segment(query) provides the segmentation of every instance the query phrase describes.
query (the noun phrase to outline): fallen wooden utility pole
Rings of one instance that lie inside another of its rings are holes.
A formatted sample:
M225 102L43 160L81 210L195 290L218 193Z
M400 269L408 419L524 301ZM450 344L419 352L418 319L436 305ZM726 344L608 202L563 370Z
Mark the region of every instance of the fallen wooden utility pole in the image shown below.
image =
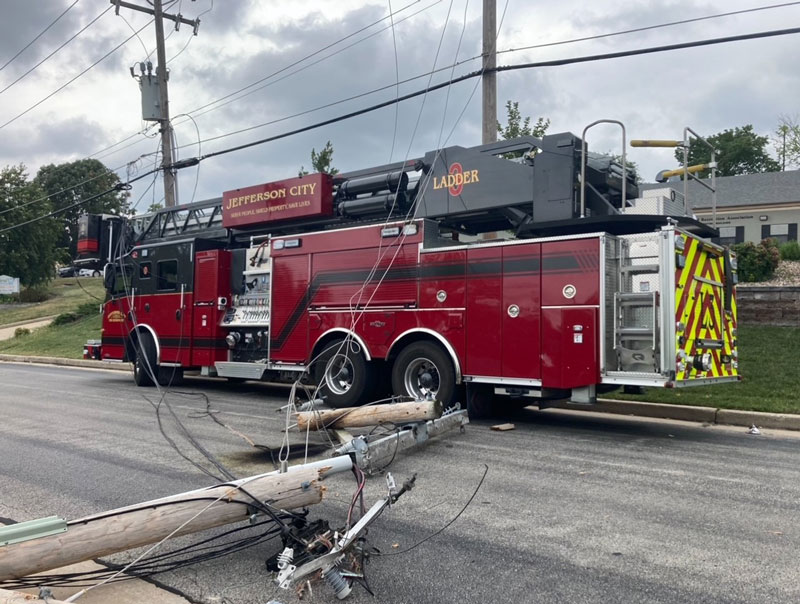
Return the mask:
M383 423L390 423L401 424L411 422L420 422L439 418L442 414L442 403L438 401L419 401L414 402L389 404L315 411L297 413L295 416L298 430L322 430L332 428L346 428L374 426Z
M34 604L37 602L46 602L46 604L66 604L62 601L49 598L45 601L40 599L34 595L0 589L0 604Z
M299 508L321 502L324 487L319 483L327 474L349 470L353 464L347 455L319 462L291 468L285 473L269 473L126 507L68 522L66 532L18 542L0 547L0 580L13 579L157 542L172 534L176 536L195 532L247 519L257 505L242 489L246 491L260 502L269 504L274 510Z

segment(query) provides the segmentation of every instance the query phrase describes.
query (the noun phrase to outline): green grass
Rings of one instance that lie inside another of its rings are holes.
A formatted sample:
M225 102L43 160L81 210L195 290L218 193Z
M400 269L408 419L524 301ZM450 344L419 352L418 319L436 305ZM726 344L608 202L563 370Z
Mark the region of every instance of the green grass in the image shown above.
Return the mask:
M643 395L624 395L621 390L605 395L610 398L691 405L782 413L800 413L800 328L783 327L751 326L738 328L740 362L739 369L744 381L736 383L674 389L648 388Z
M99 306L100 302L91 297L91 294L103 301L105 294L102 278L79 278L80 285L76 282L76 278L59 278L51 282L48 288L51 294L51 298L44 302L33 304L13 304L0 306L0 326L27 320L32 320L74 311L81 305L87 302L96 302Z
M83 318L75 322L59 326L50 326L33 330L30 334L0 342L0 354L12 354L56 357L78 359L82 358L84 344L89 339L100 339L102 318L99 314Z

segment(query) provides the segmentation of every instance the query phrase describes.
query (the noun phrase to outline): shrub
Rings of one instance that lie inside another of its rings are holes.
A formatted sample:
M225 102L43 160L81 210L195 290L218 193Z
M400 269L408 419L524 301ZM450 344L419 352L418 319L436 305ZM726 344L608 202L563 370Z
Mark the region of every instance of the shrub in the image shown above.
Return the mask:
M87 302L82 304L74 311L76 315L81 318L100 314L99 313L99 303L91 302Z
M797 241L790 241L785 243L780 246L780 256L782 260L800 261L800 243Z
M14 334L14 338L19 338L30 334L31 333L30 329L23 327L19 327L15 329Z
M19 301L22 303L36 303L45 301L50 297L46 288L29 287L22 290L19 295Z
M51 325L56 326L65 325L77 321L80 317L76 313L72 312L67 312L59 315L52 321Z
M774 240L766 240L758 245L748 242L734 245L732 249L736 253L737 259L739 280L743 282L758 282L767 280L771 278L780 261L780 256Z
M768 259L773 271L777 268L780 262L780 244L775 238L766 238L760 243L766 250L768 254Z

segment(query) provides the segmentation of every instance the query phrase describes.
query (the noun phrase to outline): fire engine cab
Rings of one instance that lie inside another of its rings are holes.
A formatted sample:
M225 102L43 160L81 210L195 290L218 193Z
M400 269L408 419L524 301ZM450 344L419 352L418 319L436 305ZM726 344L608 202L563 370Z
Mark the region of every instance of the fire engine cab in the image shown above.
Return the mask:
M380 398L385 392L452 403L464 396L472 416L490 414L494 394L509 394L528 404L569 398L590 404L598 393L622 386L678 387L738 380L734 256L712 241L717 231L694 219L681 196L639 198L636 182L624 167L607 157L587 153L579 137L566 132L541 138L528 137L470 148L455 146L433 151L420 158L339 175L313 174L226 192L220 199L174 207L134 219L119 229L104 273L108 296L103 308L102 359L134 362L134 379L139 386L172 382L186 371L238 380L307 380L318 385L328 404L338 407L358 405Z

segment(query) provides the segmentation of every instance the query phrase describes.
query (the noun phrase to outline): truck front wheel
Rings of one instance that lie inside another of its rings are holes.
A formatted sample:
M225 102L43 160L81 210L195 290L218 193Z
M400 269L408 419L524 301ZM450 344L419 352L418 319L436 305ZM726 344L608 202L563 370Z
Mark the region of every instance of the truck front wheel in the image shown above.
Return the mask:
M150 335L141 333L137 335L135 333L131 335L133 339L136 350L136 357L134 363L134 380L136 385L140 387L152 387L154 384L154 378L157 374L158 370L156 363L156 352L155 345Z
M418 341L404 347L395 360L392 371L392 385L395 394L412 397L417 400L433 399L441 401L445 408L449 407L454 402L456 391L455 371L451 360L441 346L427 341Z
M359 406L368 402L375 389L376 373L372 364L367 361L360 346L356 341L350 339L333 341L327 344L316 360L313 374L319 387L319 391L329 405L336 408Z

